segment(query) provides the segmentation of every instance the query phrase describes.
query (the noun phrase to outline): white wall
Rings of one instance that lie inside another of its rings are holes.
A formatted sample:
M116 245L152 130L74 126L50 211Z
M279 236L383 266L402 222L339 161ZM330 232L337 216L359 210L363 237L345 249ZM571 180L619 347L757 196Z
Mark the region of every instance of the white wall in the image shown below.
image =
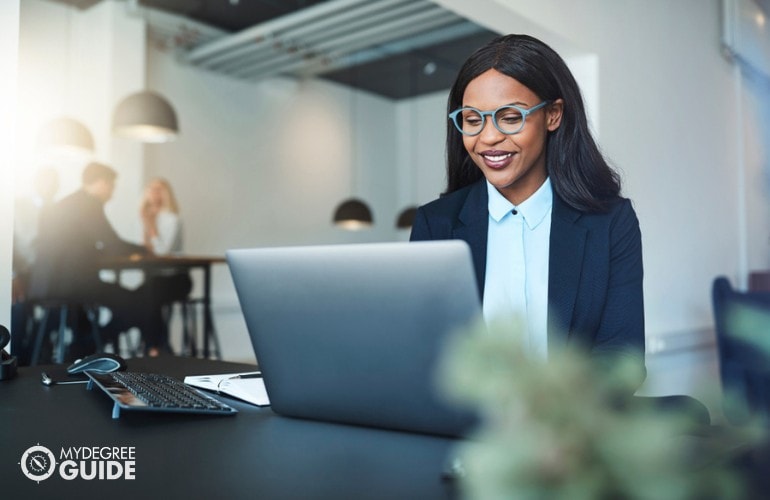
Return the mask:
M396 113L395 120L398 145L397 150L398 206L402 208L410 205L423 204L437 198L444 189L446 184L444 146L447 122L445 109L448 92L444 91L394 102Z

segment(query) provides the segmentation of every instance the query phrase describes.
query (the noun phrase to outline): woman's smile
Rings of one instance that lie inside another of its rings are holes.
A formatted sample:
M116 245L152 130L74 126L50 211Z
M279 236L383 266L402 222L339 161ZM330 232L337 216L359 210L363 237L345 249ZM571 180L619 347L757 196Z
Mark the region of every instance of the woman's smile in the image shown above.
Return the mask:
M512 162L514 156L514 152L509 152L497 150L487 150L479 153L487 167L496 170L504 168Z

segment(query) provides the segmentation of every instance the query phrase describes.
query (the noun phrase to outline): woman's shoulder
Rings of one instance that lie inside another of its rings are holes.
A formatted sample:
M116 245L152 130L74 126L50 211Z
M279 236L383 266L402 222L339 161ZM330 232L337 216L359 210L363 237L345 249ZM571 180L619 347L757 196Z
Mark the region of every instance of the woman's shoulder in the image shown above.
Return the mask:
M638 233L640 229L639 221L634 208L632 201L626 197L617 196L607 202L605 210L599 212L587 213L583 213L579 218L577 224L591 230L607 231L611 234L619 235L629 233Z
M607 213L612 219L633 217L635 220L636 215L632 201L628 198L617 196L608 202L607 207Z
M457 215L465 205L469 197L475 195L485 193L484 186L485 181L483 179L460 189L444 195L420 207L424 212L436 215L438 214Z
M599 219L614 218L622 214L634 214L633 202L628 198L618 195L602 201L602 207L594 210L582 210L572 206L554 191L554 205L559 212L565 214L573 214L574 217L579 218Z

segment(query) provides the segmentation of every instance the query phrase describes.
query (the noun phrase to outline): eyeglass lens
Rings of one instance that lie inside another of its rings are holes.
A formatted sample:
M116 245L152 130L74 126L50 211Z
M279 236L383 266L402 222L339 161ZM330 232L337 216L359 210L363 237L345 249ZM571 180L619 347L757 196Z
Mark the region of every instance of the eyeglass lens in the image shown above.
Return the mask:
M493 116L494 123L498 130L507 134L513 134L518 132L522 129L524 122L524 118L521 111L517 107L506 106L496 110ZM466 108L458 116L461 127L464 134L474 135L480 133L484 125L484 116L477 110Z

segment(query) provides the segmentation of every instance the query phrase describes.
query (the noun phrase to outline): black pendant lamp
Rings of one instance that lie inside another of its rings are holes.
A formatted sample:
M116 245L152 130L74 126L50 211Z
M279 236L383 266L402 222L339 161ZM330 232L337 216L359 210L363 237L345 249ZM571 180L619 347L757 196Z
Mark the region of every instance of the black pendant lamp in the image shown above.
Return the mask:
M336 226L349 230L357 230L369 228L373 225L373 218L372 213L368 205L361 200L356 198L350 198L339 204L335 211L333 221Z
M411 229L417 210L417 206L411 206L406 208L399 214L397 218L396 225L397 229Z
M113 131L119 135L142 142L153 143L169 142L177 138L179 131L177 118L175 110L169 101L160 94L149 91L142 91L129 95L120 101L113 114Z

